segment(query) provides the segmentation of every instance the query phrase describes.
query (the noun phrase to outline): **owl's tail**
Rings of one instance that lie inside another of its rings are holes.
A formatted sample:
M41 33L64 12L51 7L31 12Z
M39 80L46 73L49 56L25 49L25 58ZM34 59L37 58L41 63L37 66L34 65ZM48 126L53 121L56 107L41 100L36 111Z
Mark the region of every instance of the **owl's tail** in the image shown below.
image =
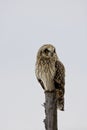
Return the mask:
M57 108L62 111L64 111L64 95L61 90L58 90L57 88L56 93L57 104Z

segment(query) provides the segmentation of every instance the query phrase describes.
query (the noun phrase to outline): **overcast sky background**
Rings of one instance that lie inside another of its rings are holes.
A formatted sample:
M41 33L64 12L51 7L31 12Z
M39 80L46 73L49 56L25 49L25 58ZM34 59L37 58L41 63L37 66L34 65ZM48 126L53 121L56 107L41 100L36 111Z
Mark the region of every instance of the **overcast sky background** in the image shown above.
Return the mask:
M65 112L58 112L58 118L59 130L87 130L87 1L85 0L25 0L0 0L0 130L45 130L43 122L44 117L44 109L42 105L44 102L44 93L42 89L38 83L35 76L35 71L34 73L35 68L36 54L40 46L45 43L49 43L53 44L56 48L58 56L64 64L66 69L66 81L65 108Z

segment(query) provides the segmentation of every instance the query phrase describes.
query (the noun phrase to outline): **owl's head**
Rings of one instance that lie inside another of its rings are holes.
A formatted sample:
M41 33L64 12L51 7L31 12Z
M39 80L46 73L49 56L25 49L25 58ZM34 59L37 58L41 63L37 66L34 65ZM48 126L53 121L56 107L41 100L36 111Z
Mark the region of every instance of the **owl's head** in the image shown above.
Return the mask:
M38 52L38 56L41 57L46 58L49 59L47 58L52 58L56 57L57 58L56 50L54 46L50 44L46 44L42 46L41 46Z

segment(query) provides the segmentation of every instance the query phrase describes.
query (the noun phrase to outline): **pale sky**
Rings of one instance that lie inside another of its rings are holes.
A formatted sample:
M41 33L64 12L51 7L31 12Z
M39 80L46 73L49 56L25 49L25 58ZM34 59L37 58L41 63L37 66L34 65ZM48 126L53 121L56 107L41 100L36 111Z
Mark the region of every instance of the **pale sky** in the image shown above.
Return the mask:
M39 0L0 0L0 130L45 130L44 126L43 121L45 117L44 113L44 109L42 105L44 102L44 92L37 81L35 75L35 68L36 54L40 46L47 43L53 44L56 48L58 56L65 66L66 70L66 82L65 89L66 87L65 102L65 112L58 112L58 120L59 130L87 130L87 87L87 42L87 0L43 0L45 1Z

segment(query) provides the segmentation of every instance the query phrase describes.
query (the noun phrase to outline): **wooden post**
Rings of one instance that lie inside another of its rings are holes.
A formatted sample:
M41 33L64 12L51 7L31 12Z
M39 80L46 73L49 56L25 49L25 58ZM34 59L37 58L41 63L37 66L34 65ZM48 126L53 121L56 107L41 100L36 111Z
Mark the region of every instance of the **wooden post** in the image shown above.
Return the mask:
M46 91L45 94L45 103L44 104L46 117L44 121L45 125L45 129L48 130L58 130L57 127L57 107L56 96L56 92L54 91L48 92L50 91Z

